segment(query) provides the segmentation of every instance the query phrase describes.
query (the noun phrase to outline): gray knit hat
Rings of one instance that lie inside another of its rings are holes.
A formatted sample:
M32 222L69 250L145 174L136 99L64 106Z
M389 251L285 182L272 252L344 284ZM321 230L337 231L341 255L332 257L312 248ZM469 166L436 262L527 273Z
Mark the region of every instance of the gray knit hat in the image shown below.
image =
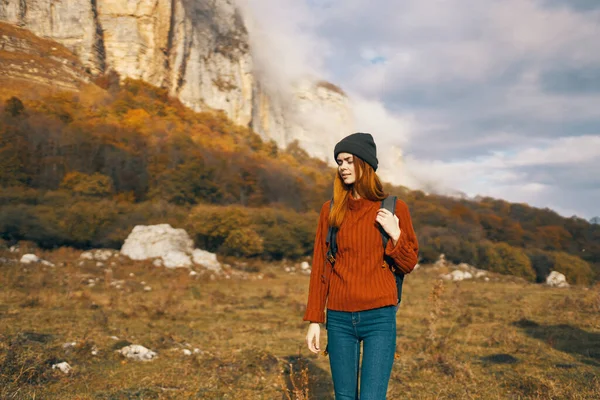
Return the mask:
M337 159L338 154L344 152L352 154L357 156L373 167L376 172L378 166L378 162L376 154L376 145L371 134L367 133L362 133L358 132L350 135L344 138L339 142L336 145L334 149L334 159Z

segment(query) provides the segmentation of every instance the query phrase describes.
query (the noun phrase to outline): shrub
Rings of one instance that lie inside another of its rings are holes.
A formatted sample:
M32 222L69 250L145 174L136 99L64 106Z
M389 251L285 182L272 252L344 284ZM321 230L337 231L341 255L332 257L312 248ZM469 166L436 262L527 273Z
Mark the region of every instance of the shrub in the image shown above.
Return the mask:
M250 257L262 254L263 250L263 240L260 235L250 228L233 229L229 234L220 248L221 252L227 255Z
M75 171L66 174L63 179L60 185L61 188L68 190L76 194L87 196L104 197L111 195L114 191L112 179L108 176L99 173L95 173L91 175Z
M587 262L576 256L563 252L550 252L550 256L553 262L553 270L564 274L567 279L567 282L574 284L587 285L593 282L594 274L590 266Z
M533 282L536 278L536 274L527 255L523 249L513 247L505 243L501 243L493 244L489 242L483 242L480 248L479 257L484 268L494 272L522 277Z

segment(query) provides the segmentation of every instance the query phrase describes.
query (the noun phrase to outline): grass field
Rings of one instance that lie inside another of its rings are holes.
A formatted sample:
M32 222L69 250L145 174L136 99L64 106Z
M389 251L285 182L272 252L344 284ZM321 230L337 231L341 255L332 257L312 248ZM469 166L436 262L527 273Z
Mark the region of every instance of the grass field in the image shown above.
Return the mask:
M99 267L94 260L79 265L79 251L60 249L50 252L35 252L57 266L29 265L11 261L21 255L0 250L0 332L0 399L305 399L333 399L333 393L327 357L309 355L303 341L307 326L302 320L307 293L308 276L284 272L284 264L247 263L228 270L231 277L211 279L208 273L190 276L187 270L158 268L147 262L133 262L117 256ZM403 301L398 316L397 356L387 398L391 399L600 399L600 288L553 289L510 278L484 281L443 282L437 279L441 271L425 265L406 278ZM150 362L129 361L114 351L129 343L140 344L158 353L158 357ZM65 360L74 368L69 375L51 369L51 365ZM77 342L73 347L62 347L67 342Z

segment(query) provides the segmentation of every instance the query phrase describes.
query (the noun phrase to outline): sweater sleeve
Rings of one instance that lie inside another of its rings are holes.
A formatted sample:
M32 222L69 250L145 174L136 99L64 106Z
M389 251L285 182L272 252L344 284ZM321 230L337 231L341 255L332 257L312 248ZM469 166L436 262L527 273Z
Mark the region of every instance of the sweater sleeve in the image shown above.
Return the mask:
M393 259L396 266L405 274L410 273L414 268L418 261L418 243L416 235L414 231L408 207L404 201L397 199L395 213L399 220L401 235L395 247L391 238L388 242L385 250L385 254Z
M308 301L303 320L306 321L322 323L325 321L325 308L328 291L328 286L329 276L325 259L326 247L326 237L328 230L328 220L330 201L328 201L322 207L320 215L314 245L313 259L309 285Z

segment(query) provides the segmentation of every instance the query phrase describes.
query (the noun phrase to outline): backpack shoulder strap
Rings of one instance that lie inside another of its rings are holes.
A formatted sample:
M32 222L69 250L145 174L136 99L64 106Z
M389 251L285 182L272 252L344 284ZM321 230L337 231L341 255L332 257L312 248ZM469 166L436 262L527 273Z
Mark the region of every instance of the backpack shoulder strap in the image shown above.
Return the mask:
M388 196L388 197L382 200L381 207L382 208L386 209L394 214L396 206L397 196ZM388 239L389 241L389 236L381 226L379 227L382 237L382 241L384 249L387 245Z
M337 228L330 226L329 227L326 239L326 244L329 244L326 256L327 260L333 265L335 261L336 252L337 252L336 236L337 232ZM330 203L330 212L333 206L333 197Z

